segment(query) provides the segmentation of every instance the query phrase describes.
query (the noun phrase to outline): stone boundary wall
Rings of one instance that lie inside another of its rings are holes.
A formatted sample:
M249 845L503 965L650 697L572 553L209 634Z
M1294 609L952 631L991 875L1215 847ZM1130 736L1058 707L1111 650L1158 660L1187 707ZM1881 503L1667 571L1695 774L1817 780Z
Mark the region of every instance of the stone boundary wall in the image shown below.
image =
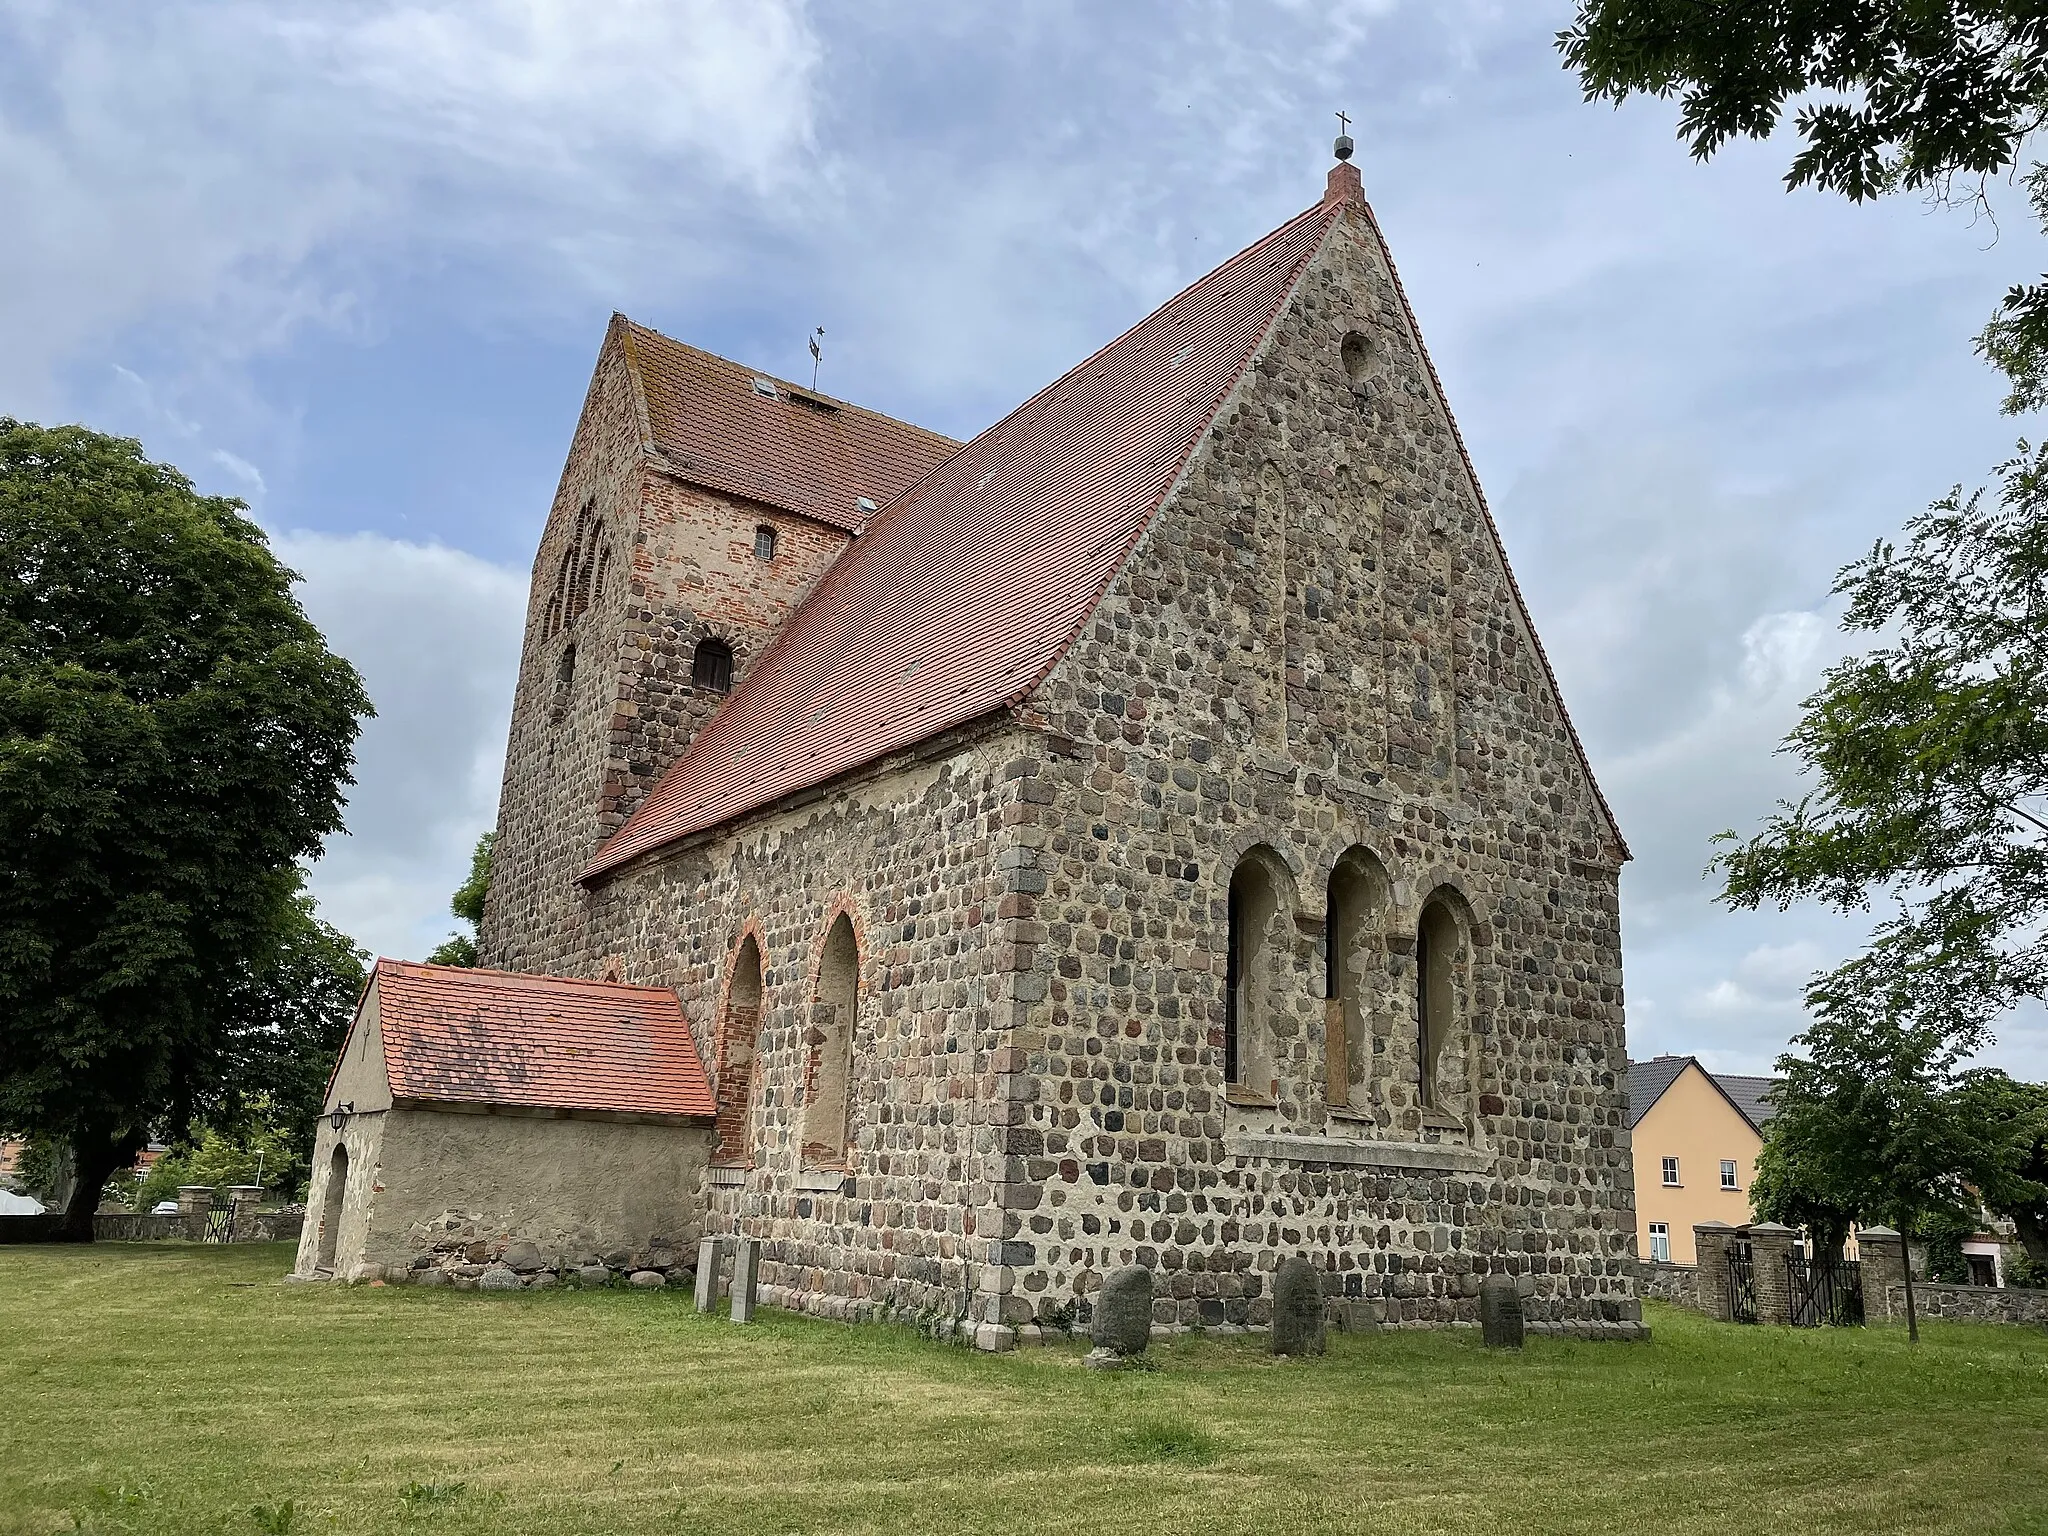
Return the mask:
M1640 1261L1638 1277L1642 1295L1697 1310L1701 1306L1697 1266L1670 1262Z
M94 1219L94 1239L102 1242L203 1241L208 1214L162 1215L118 1213L98 1213ZM305 1213L296 1209L257 1213L252 1230L245 1221L237 1223L236 1242L257 1241L298 1241ZM0 1246L58 1242L59 1213L0 1217Z
M2048 1290L2010 1287L2000 1288L1915 1281L1913 1289L1916 1314L1922 1319L2022 1324L2048 1327ZM1896 1323L1905 1320L1904 1283L1888 1284L1886 1300L1889 1318Z

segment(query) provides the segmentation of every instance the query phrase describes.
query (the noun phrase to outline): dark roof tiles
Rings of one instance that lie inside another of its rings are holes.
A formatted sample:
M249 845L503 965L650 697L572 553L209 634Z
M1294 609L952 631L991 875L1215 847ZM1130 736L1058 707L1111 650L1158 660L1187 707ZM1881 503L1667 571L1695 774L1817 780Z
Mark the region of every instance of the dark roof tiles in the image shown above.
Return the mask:
M709 1117L715 1112L711 1090L677 994L671 989L380 960L375 971L387 1075L395 1099L666 1116Z
M1697 1066L1703 1075L1760 1134L1775 1113L1770 1100L1779 1083L1776 1078L1713 1073L1691 1055L1674 1055L1627 1063L1629 1126L1633 1129L1687 1067Z

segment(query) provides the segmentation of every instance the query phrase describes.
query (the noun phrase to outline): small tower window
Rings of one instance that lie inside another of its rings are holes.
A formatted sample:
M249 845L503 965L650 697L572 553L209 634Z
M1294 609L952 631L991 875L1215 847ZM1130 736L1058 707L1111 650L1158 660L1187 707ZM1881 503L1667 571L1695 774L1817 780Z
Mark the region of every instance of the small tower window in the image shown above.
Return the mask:
M757 527L755 536L754 551L756 559L769 563L775 558L777 545L777 532L772 526L763 524Z
M699 642L693 655L692 682L696 687L719 693L729 692L732 684L733 653L729 644L714 638L707 638Z

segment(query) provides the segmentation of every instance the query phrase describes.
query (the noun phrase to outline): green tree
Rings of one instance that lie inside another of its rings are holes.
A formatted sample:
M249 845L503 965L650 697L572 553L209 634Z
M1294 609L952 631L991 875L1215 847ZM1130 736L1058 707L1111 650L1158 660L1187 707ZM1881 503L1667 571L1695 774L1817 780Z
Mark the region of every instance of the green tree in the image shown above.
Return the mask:
M1971 1175L1986 1208L2011 1220L2031 1262L2048 1266L2048 1084L2018 1082L1997 1069L1977 1069L1964 1074L1956 1105L1972 1126L1986 1156Z
M1884 1222L1909 1235L1929 1224L1972 1220L1979 1202L1971 1178L1993 1158L1977 1123L1957 1105L1963 1088L1966 1030L1959 1030L1938 1003L1912 990L1912 981L1887 980L1882 965L1864 956L1808 986L1811 1023L1777 1064L1782 1081L1774 1094L1770 1139L1783 1163L1797 1170L1802 1197L1864 1223ZM1908 1286L1908 1333L1917 1341L1917 1320Z
M1753 1168L1750 1191L1752 1215L1756 1221L1771 1221L1806 1230L1818 1254L1838 1258L1861 1212L1833 1202L1840 1197L1827 1156L1830 1148L1807 1133L1806 1117L1790 1117L1781 1128L1777 1117L1768 1126Z
M199 1103L206 1124L252 1146L260 1136L274 1139L277 1150L266 1162L266 1183L290 1192L306 1182L328 1079L367 979L368 954L317 915L312 898L301 890L283 909L264 949L248 957L236 980L220 1073Z
M359 720L372 711L354 669L332 653L291 594L292 579L236 500L200 496L177 470L146 460L139 444L73 427L48 428L0 417L0 1126L62 1138L72 1149L78 1180L66 1213L67 1235L89 1240L93 1205L108 1176L130 1163L151 1130L178 1132L234 1070L236 1015L255 958L274 950L300 888L299 866L338 828Z
M259 1178L267 1189L280 1187L279 1168L291 1158L291 1149L278 1131L258 1120L242 1135L228 1135L210 1126L201 1127L193 1141L174 1147L162 1156L138 1186L131 1202L132 1209L147 1212L160 1202L175 1198L180 1185L207 1185L219 1193L229 1186L255 1184Z
M476 939L483 917L491 877L496 833L492 829L481 834L473 851L470 871L464 883L453 894L450 907L453 914L471 925L471 933L455 932L428 956L429 963L472 968L477 962Z
M1821 0L1771 4L1748 0L1581 0L1572 26L1558 35L1558 46L1589 100L1620 102L1637 93L1680 100L1679 136L1702 161L1736 138L1768 139L1790 110L1800 143L1785 177L1788 187L1814 186L1859 202L1898 191L1919 191L1940 203L1986 206L1991 180L2020 170L2026 139L2048 119L2048 17L2034 0ZM1977 345L2013 382L2010 411L2038 408L2048 397L2048 275L2038 284L2015 284ZM2048 225L2048 170L2036 162L2023 173L2035 214Z

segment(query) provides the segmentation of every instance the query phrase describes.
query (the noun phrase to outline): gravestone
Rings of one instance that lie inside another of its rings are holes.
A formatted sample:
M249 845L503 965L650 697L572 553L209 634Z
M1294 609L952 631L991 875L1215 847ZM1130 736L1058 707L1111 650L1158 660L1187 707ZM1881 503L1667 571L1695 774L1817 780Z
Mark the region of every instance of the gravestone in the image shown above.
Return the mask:
M1090 1333L1091 1341L1100 1349L1110 1350L1122 1357L1142 1354L1150 1342L1153 1284L1150 1269L1134 1265L1110 1272L1094 1304Z
M1272 1354L1288 1356L1319 1355L1325 1352L1325 1323L1320 1273L1310 1261L1297 1255L1282 1261L1276 1272L1273 1291Z
M758 1239L743 1237L735 1240L732 1278L730 1320L735 1323L751 1323L756 1305L761 1244Z
M1480 1308L1483 1345L1489 1348L1522 1349L1524 1341L1524 1321L1517 1279L1513 1275L1495 1274L1483 1277L1480 1290Z
M701 1239L695 1273L695 1310L700 1313L708 1313L715 1309L722 1285L722 1245L720 1237L707 1235Z

